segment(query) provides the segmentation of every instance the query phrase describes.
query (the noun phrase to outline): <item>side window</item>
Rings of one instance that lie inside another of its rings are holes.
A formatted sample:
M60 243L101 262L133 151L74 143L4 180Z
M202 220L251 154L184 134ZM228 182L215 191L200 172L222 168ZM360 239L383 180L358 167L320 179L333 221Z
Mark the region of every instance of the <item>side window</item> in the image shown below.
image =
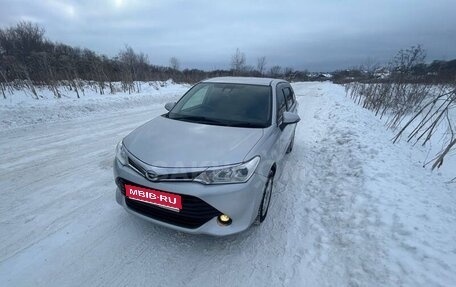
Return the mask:
M286 103L284 95L281 88L278 87L276 91L277 107L277 123L279 123L282 121L283 113L286 109Z
M283 89L283 93L285 97L287 105L287 110L290 110L294 103L294 98L293 93L291 89L292 88L286 87L284 88Z
M204 86L206 87L203 87L197 91L195 93L187 102L183 105L182 110L188 109L202 104L205 98L209 86Z

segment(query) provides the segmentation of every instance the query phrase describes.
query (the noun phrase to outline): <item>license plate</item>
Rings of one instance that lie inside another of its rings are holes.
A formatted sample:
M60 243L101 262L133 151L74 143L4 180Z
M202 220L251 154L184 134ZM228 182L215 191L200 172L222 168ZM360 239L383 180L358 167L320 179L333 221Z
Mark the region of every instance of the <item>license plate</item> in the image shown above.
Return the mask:
M131 199L148 203L164 208L179 212L182 208L182 203L181 196L157 190L125 184L126 196Z

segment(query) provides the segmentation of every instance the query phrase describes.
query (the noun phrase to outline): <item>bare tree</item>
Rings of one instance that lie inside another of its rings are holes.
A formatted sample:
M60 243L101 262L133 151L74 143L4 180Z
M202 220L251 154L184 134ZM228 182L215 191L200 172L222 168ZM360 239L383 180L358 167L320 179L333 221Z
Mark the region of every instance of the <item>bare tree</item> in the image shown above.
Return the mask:
M286 67L283 74L286 80L289 81L293 81L296 76L296 74L293 68L289 67Z
M134 82L137 77L138 60L138 56L130 46L126 45L125 50L121 50L118 57L120 61L123 65L123 75L122 84L124 91L128 91L130 93L135 91L135 87Z
M234 74L238 74L243 71L245 70L246 60L245 54L242 52L241 52L239 48L237 48L235 54L232 56L231 61L231 69L233 70Z
M6 83L1 82L1 86L2 94L4 98L5 99L6 99L6 95L5 92L7 88L9 85L8 81L4 72L0 69L1 80L2 80Z
M407 49L403 49L398 52L391 63L392 68L393 72L400 75L402 79L404 75L409 75L413 67L423 63L426 57L426 53L424 49L423 49L421 45L416 45L418 46L413 46Z
M282 74L282 68L278 65L276 65L272 67L271 68L269 72L269 75L272 77L280 77Z
M266 65L267 61L266 63L266 57L264 56L257 58L257 68L258 72L262 75L265 73Z
M180 61L175 57L171 57L169 61L170 67L172 69L176 70L180 70Z

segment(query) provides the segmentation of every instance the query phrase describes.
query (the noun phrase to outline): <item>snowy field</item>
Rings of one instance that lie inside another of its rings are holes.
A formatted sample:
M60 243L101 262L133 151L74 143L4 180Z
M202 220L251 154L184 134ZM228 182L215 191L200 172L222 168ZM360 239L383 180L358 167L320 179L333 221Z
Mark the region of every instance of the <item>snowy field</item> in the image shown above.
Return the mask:
M225 238L187 235L150 224L126 213L115 201L112 168L115 144L131 130L155 116L164 113L163 103L181 95L189 86L168 83L158 89L145 90L139 95L88 96L78 100L72 98L31 101L25 96L0 100L0 286L456 286L456 185L447 183L448 169L433 173L423 168L420 160L426 157L426 150L403 143L393 145L390 140L393 136L373 114L351 102L345 95L344 87L328 83L295 83L294 87L300 106L301 121L297 130L294 150L286 159L286 171L277 182L267 220L260 226L256 226L241 234Z

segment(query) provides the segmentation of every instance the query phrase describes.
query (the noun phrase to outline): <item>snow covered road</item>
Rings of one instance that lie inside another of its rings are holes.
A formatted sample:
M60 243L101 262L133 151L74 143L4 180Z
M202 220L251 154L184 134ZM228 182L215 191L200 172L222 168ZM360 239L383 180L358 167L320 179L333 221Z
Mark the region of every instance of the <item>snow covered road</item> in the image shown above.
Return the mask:
M117 109L111 112L95 113L65 121L17 127L0 132L0 286L7 286L252 286L456 286L456 185L445 184L439 174L423 169L416 160L417 151L404 143L393 145L390 141L392 134L383 127L382 122L344 97L343 87L327 83L298 83L293 85L300 103L301 122L298 127L294 150L287 158L285 172L277 182L267 220L261 225L238 235L225 238L187 235L150 224L128 214L115 202L112 163L116 143L132 129L164 111L161 103Z

